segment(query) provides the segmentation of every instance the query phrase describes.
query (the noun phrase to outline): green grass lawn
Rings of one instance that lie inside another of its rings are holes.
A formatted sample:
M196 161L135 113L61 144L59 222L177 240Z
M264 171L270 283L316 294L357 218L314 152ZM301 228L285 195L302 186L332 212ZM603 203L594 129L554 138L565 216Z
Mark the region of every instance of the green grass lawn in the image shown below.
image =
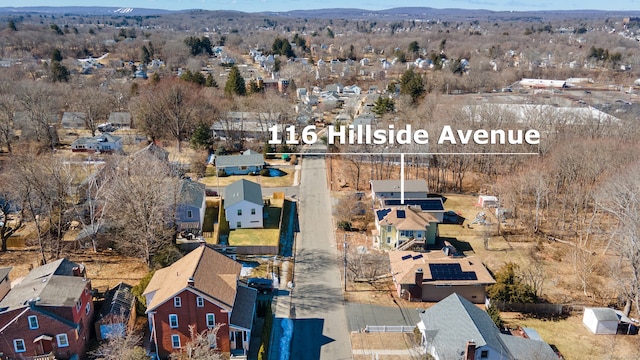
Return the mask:
M240 179L245 179L260 184L264 187L279 187L292 186L294 178L294 169L286 169L286 175L278 177L250 176L252 175L234 175L222 177L218 177L215 173L215 167L208 164L205 177L199 179L198 181L204 184L208 187L215 189L218 186L224 187Z
M278 246L280 233L279 225L284 201L281 199L276 199L270 198L271 205L263 209L267 215L264 221L264 228L258 229L250 229L246 228L240 229L229 229L224 212L220 211L220 228L219 226L220 235L229 235L229 246Z

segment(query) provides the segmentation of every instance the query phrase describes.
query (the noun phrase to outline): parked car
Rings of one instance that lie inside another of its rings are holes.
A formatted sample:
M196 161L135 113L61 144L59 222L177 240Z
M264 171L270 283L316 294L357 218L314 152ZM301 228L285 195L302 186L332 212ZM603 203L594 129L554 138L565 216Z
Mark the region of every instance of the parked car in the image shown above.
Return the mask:
M218 195L217 191L215 191L212 189L206 188L205 191L206 196L218 196Z
M256 289L260 292L264 294L266 294L272 292L273 288L273 282L271 279L259 278L250 278L246 281L248 286Z

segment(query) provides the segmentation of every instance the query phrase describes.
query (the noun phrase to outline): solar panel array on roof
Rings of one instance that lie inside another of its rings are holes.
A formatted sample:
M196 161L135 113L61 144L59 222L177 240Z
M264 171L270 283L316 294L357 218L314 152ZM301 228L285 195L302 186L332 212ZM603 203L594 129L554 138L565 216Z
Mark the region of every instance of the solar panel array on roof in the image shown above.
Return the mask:
M413 260L417 260L418 259L423 258L423 255L421 254L417 254L419 255L413 256Z
M406 214L405 210L401 210L399 208L397 211L397 218L406 218Z
M402 261L407 260L412 258L412 255L405 255L404 257L403 255L401 259L404 260Z
M460 264L429 264L431 274L431 278L436 281L443 280L477 280L477 276L475 272L463 272L461 268Z

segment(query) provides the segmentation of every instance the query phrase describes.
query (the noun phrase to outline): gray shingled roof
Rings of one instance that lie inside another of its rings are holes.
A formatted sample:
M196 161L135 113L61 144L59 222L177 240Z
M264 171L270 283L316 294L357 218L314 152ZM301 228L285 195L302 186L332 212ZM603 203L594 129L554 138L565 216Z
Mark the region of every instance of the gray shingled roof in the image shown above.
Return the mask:
M264 165L264 159L262 154L252 152L239 155L222 155L216 157L216 166L220 168L236 166L260 166Z
M263 205L261 185L244 179L241 179L227 186L224 193L224 209L228 208L240 202L245 200L258 205Z
M43 306L74 306L76 302L80 297L86 286L88 280L77 276L73 276L73 268L81 266L66 259L61 259L34 269L18 284L14 286L0 303L0 309L11 310L28 306L27 300L40 298L36 305Z
M237 289L236 296L230 320L230 325L246 329L252 329L253 317L255 312L255 308L257 296L257 290L240 284Z
M556 354L546 342L502 334L493 322L488 314L467 300L454 293L418 315L425 326L425 332L427 336L427 341L434 345L440 358L449 359L457 359L464 351L467 341L473 340L477 347L488 346L502 354L506 359L515 360L526 360L530 359L551 360L557 359Z
M617 322L619 320L614 309L610 308L606 308L600 307L602 308L591 308L591 309L595 316L598 321L615 321Z
M528 360L532 359L539 360L558 360L558 357L550 346L545 341L536 340L509 335L504 334L500 334L500 337L505 345L509 350L512 356L513 360Z
M474 340L477 347L488 346L507 355L507 358L512 358L501 340L499 331L487 313L459 295L454 293L436 304L419 315L426 329L427 341L434 344L440 358L450 359L457 358L464 350L467 341Z
M0 268L0 281L6 277L7 277L10 272L12 269L12 267L4 267Z
M372 180L371 184L373 191L378 192L399 192L401 184L400 180ZM428 188L427 184L425 180L405 180L404 184L404 188L405 192L428 192Z
M203 200L205 196L205 191L206 185L186 179L181 181L180 188L181 204L192 206L198 208L202 207Z
M127 112L111 112L109 116L108 122L109 122L116 126L123 126L130 127L131 125L131 113Z

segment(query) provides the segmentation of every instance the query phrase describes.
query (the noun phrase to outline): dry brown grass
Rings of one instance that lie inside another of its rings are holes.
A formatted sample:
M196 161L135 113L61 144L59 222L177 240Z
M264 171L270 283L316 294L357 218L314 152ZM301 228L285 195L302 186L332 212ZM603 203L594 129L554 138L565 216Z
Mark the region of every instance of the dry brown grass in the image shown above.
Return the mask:
M545 341L556 346L566 360L637 359L640 353L640 343L638 336L628 335L594 335L582 324L582 315L578 314L567 317L554 319L526 317L518 313L502 313L503 319L507 321L509 327L533 327Z
M84 264L86 266L87 276L92 282L92 286L101 290L112 287L123 281L131 285L136 285L139 281L148 271L146 264L138 259L122 256L108 251L96 253L88 251L86 252L78 252L67 254L67 258L72 261ZM18 278L23 277L33 268L38 266L40 257L38 251L9 251L5 253L0 253L0 265L14 267L9 276L12 281Z

